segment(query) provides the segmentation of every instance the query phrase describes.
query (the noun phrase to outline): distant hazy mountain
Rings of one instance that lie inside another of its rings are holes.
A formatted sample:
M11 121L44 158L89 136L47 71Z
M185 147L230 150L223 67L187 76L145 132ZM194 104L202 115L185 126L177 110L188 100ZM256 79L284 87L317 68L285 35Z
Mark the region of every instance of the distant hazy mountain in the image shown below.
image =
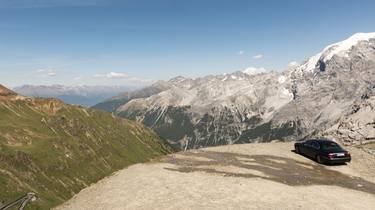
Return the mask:
M282 72L247 71L221 75L210 76L194 79L179 77L173 79L164 84L165 90L159 88L154 90L154 94L128 98L121 104L111 107L117 115L137 120L151 127L160 135L166 138L179 149L195 148L216 145L238 143L270 141L277 139L293 140L315 135L321 135L334 137L348 143L355 143L361 140L366 141L375 140L375 33L358 33L345 40L326 47L323 51L312 57L300 65ZM152 93L154 87L150 85L148 92ZM127 95L137 95L134 91Z
M57 99L47 99L24 97L0 85L0 195L1 201L9 202L30 191L37 193L39 199L27 209L49 209L67 200L84 188L111 174L116 171L132 164L147 161L151 159L172 152L171 148L155 132L138 123L116 117L106 112L69 105Z
M119 107L133 99L141 98L145 98L155 94L157 94L161 92L170 88L170 84L167 82L162 81L158 81L150 86L140 89L133 91L129 91L122 93L103 102L97 104L92 108L101 109L109 112L113 112L116 111Z
M73 86L53 85L49 86L39 85L25 85L12 89L22 95L34 97L53 98L57 98L65 102L70 104L81 105L89 107L121 93L125 91L133 90L134 88L129 87L125 86L88 86L84 85L80 86Z

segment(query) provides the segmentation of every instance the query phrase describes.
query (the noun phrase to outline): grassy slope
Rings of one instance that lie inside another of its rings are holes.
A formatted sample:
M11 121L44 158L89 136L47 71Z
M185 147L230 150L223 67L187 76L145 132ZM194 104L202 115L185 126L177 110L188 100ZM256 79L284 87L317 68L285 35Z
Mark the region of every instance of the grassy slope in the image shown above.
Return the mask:
M139 124L114 117L110 114L99 111L89 110L77 107L65 105L55 100L43 100L27 101L22 100L9 102L0 102L0 200L10 201L27 192L31 191L38 192L39 200L33 204L30 209L47 209L57 205L68 199L85 187L118 170L134 163L143 162L170 152L170 148L153 132Z

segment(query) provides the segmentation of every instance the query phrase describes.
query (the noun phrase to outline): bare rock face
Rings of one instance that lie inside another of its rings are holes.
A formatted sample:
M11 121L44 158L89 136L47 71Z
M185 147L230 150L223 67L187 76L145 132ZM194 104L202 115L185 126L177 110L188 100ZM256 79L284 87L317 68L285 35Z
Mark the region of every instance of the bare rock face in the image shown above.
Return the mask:
M370 92L372 93L368 92L362 96L360 100L356 101L342 118L339 122L326 131L325 130L326 135L329 135L341 140L346 144L365 144L375 142L375 88Z

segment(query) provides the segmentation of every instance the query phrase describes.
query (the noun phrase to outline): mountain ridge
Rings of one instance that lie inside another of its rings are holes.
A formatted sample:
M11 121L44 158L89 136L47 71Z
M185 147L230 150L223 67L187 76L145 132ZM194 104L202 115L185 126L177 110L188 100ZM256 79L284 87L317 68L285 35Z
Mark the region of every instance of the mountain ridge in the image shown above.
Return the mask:
M349 119L355 103L371 103L372 92L375 82L375 33L358 33L343 41L328 46L321 52L309 58L300 65L282 72L262 71L250 75L245 72L235 72L230 74L212 75L193 79L182 77L176 77L166 82L171 86L162 91L149 96L136 98L114 107L113 112L120 116L142 122L153 129L180 149L188 149L225 144L259 142L277 140L295 140L316 135L329 135L350 144L359 142L359 139L352 139L339 135L339 131L331 132L325 132L342 121L344 115ZM369 93L367 98L362 97L366 91Z
M9 92L14 94L6 100L0 100L0 185L0 197L8 202L30 191L37 193L39 198L37 202L31 205L29 209L48 209L61 203L71 197L82 189L120 169L133 164L151 160L173 151L168 144L150 129L138 123L116 117L103 111L88 109L78 106L68 105L57 99L46 99L27 97L20 97L12 91L8 91L0 86L0 92Z

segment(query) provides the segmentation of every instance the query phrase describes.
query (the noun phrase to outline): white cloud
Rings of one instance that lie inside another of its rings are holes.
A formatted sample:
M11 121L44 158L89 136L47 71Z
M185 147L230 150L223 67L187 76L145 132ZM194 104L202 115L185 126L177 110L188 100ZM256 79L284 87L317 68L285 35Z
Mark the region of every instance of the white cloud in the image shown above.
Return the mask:
M110 72L111 73L107 74L107 77L110 78L127 78L128 76L128 75L124 73Z
M291 61L288 65L288 67L295 67L299 65L297 61Z
M253 75L267 72L267 70L265 68L261 67L260 68L254 67L249 67L244 70L242 72L249 75Z
M245 52L241 50L237 52L237 55L243 55Z
M55 70L51 69L39 69L36 71L39 76L48 77L46 76L51 77L58 75L57 74L57 72Z
M74 77L73 80L77 80L75 81L80 80L83 78L80 76L76 76L78 77Z
M98 78L102 78L115 79L119 79L128 78L128 75L124 73L112 72L105 74L97 74L93 75L93 77Z
M264 58L263 57L263 55L262 54L258 54L254 56L253 55L253 59L257 59L256 60Z

